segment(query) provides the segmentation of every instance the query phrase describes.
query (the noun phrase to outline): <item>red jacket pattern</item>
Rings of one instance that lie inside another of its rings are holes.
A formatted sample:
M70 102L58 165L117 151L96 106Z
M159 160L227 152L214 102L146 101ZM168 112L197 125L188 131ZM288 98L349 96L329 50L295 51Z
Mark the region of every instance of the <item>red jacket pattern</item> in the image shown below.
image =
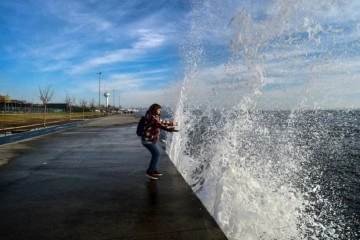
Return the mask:
M168 126L173 126L173 122L162 120L159 116L151 114L152 113L147 113L145 116L145 126L144 131L142 136L142 140L147 141L153 142L157 142L159 140L160 130L164 130L169 131Z

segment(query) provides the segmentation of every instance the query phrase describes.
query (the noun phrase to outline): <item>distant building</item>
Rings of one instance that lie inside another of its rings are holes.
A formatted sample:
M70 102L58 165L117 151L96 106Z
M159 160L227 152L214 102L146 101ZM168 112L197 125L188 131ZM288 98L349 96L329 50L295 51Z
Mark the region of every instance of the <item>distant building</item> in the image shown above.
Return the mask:
M48 112L66 112L67 108L67 104L65 103L47 103L46 106Z
M27 103L26 101L20 100L11 99L11 97L9 96L4 96L0 95L0 112L5 113L16 113L37 112L43 112L43 104L39 104ZM47 106L47 112L66 112L67 108L67 104L65 103L49 103L45 106Z
M10 105L11 105L12 101L10 97L11 96L4 96L0 95L0 111L5 112Z
M11 101L11 100L10 96L4 96L0 95L0 104L10 103Z
M44 107L42 103L29 103L23 100L17 100L13 99L12 100L10 96L4 96L0 95L0 113L29 113L31 112L36 113L40 113L44 111ZM47 112L51 113L52 112L69 112L70 110L69 105L66 103L47 103L46 106ZM81 112L83 111L82 107L75 105L71 106L71 112ZM89 111L89 108L86 108L87 111Z

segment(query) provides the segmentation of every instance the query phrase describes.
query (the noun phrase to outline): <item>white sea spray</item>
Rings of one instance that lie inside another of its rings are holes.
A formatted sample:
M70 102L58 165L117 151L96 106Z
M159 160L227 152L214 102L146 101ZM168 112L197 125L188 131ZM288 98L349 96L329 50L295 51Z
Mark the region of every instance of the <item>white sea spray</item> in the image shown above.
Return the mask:
M278 1L264 2L264 6L254 10L252 1L201 1L195 5L192 14L193 21L182 47L186 75L183 80L179 102L175 114L180 126L180 133L172 136L168 150L168 154L186 180L221 227L229 239L335 239L342 237L343 221L340 212L336 222L326 216L335 214L334 203L328 201L322 192L321 186L313 182L314 175L321 176L322 172L312 161L313 150L306 143L305 135L317 136L303 131L301 119L302 111L310 108L317 110L322 99L313 99L312 94L319 83L315 76L326 74L327 63L338 61L333 56L335 52L324 52L322 58L308 58L304 56L313 54L316 47L323 49L330 45L321 45L324 35L334 41L339 37L340 30L334 31L335 26L325 26L321 21L320 14L325 18L331 15L342 14L341 1L322 1L310 5L308 1ZM271 94L275 93L287 95L286 92L277 91L269 93L266 86L280 84L294 85L295 94L289 103L278 105L281 97L274 98ZM220 62L213 53L220 45L228 45L228 51L222 54L226 56L226 61ZM210 51L205 44L209 39L213 40ZM288 106L288 111L279 111L278 106ZM294 83L300 78L302 83L300 88ZM300 69L304 70L301 76L294 75ZM263 19L253 19L256 14Z

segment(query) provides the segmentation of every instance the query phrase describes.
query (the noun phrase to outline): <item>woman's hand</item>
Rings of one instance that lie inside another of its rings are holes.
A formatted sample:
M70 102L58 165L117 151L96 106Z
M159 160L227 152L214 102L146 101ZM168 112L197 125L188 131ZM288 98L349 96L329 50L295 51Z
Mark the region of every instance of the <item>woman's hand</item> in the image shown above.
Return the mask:
M172 122L173 126L177 126L179 124L175 121Z

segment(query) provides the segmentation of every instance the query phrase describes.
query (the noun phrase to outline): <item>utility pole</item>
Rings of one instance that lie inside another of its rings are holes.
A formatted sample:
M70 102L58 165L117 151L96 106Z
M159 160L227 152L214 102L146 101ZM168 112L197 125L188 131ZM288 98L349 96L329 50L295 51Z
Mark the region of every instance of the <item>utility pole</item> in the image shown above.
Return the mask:
M113 90L113 107L115 110L115 90Z
M96 73L99 75L99 97L98 102L99 100L98 104L99 114L100 117L100 78L101 72Z

